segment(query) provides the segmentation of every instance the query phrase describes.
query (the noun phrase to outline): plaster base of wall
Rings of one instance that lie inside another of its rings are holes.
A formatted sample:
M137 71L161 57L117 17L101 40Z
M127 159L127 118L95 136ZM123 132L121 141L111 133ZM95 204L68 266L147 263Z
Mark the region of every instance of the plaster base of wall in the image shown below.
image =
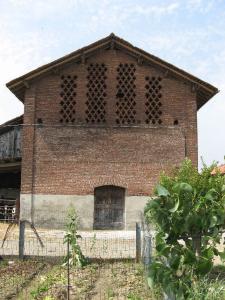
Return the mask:
M40 194L36 195L26 194L21 194L20 201L20 219L23 220L33 221L35 226L46 228L64 228L68 213L69 207L75 207L79 218L79 229L86 230L93 230L94 214L94 195L46 195ZM149 198L145 196L129 196L125 198L125 210L124 212L125 230L131 230L135 229L135 222L143 222L143 213L145 205Z

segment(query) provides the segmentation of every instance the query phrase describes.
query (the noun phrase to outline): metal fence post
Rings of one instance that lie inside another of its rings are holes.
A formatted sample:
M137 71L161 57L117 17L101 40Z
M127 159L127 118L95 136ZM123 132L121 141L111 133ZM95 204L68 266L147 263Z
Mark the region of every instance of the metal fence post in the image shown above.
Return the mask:
M136 223L136 261L138 264L141 260L141 227L139 223Z
M25 221L20 221L19 224L19 258L22 259L24 258L24 251L25 235Z
M144 237L145 241L145 247L143 255L144 255L143 259L144 261L144 265L147 270L151 263L152 249L152 243L151 236L149 235L147 235Z
M67 242L67 300L71 299L70 298L70 253L69 255L70 251L70 247L69 240Z

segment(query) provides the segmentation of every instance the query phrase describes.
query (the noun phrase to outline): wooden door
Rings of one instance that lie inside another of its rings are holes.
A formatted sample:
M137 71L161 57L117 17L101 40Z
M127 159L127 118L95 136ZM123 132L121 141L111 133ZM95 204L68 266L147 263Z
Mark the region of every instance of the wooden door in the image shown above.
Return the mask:
M103 186L95 189L94 217L94 229L124 229L124 218L125 196L125 189L120 187L110 186Z

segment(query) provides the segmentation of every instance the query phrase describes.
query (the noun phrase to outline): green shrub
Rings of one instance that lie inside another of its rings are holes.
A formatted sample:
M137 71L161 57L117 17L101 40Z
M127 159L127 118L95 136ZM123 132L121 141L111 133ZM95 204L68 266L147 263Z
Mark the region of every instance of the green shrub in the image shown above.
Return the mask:
M220 241L224 229L225 217L225 177L218 174L212 176L211 172L215 165L208 167L204 166L200 174L193 165L190 160L185 160L179 170L174 171L173 175L169 176L162 174L159 184L155 187L155 198L147 203L145 210L145 217L147 222L154 224L157 232L155 241L156 247L156 257L151 267L148 280L150 286L156 284L160 284L167 295L173 299L187 299L193 284L210 271L213 265L213 260L214 256L219 256L224 260L224 252L217 251L217 245Z

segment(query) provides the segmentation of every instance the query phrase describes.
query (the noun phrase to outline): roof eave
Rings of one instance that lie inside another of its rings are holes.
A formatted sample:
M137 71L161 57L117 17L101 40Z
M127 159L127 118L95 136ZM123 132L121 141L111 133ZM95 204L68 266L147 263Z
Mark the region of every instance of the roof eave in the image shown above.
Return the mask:
M134 46L128 42L118 37L111 33L109 36L80 49L75 51L52 62L44 65L32 71L9 82L6 85L10 90L20 101L24 102L24 98L25 90L30 81L34 80L42 75L52 71L64 65L73 61L78 61L82 60L82 56L88 55L90 53L101 48L107 47L112 45L112 42L116 44L118 48L119 47L125 48L136 56L139 57L145 61L156 65L161 67L166 71L170 71L174 75L180 77L192 83L204 96L198 105L198 109L202 107L206 102L219 92L217 88L210 84L200 79L173 65L162 60L154 55L150 54L143 50Z

